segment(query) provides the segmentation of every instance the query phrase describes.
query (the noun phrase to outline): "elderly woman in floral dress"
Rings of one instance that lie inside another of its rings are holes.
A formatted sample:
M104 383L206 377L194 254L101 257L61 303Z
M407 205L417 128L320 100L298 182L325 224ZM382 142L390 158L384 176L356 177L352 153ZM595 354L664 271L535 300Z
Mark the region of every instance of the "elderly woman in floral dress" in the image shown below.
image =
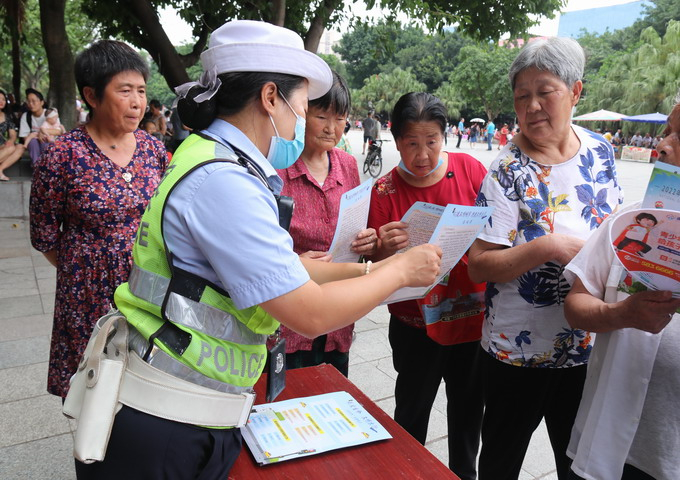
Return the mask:
M567 479L569 466L566 450L582 391L593 337L589 332L571 328L565 319L563 308L569 285L563 275L565 265L577 254L584 242L622 202L622 192L617 182L611 145L601 136L571 124L571 111L580 98L585 57L582 49L575 40L556 37L532 42L524 47L511 66L509 75L514 97L514 106L521 130L491 165L478 197L478 203L495 207L492 217L470 250L470 277L476 281L487 281L486 316L482 331L482 341L486 407L482 430L482 447L479 465L480 480L517 479L533 432L544 417L554 452L559 480Z

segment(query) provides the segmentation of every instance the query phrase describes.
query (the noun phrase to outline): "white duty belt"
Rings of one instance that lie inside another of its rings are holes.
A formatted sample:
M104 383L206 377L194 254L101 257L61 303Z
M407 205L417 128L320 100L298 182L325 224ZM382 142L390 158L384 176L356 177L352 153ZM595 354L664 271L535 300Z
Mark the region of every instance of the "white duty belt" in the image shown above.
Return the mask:
M127 368L124 372L119 394L119 402L142 412L159 417L183 423L214 427L243 427L247 423L255 398L255 393L229 394L223 393L174 377L144 362L135 351L129 352Z

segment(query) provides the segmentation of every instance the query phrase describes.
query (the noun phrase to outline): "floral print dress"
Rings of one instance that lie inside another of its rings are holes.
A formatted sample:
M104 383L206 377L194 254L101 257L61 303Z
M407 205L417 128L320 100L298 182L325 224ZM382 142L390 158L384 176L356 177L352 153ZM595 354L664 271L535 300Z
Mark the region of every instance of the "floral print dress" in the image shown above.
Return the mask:
M31 240L34 248L42 252L57 250L57 283L48 375L48 392L63 397L67 395L70 377L75 373L80 357L86 346L95 323L113 305L113 295L117 286L127 280L131 266L131 255L133 240L143 212L166 168L167 154L161 143L141 130L134 131L137 146L130 163L125 167L118 166L102 153L87 132L86 127L80 127L60 137L45 151L36 164L31 191L30 210Z
M526 243L546 234L561 233L585 239L623 202L622 192L617 180L612 146L601 136L577 126L571 125L582 145L573 158L557 165L543 165L531 159L512 142L504 148L490 167L477 199L477 205L496 207L491 218L478 238L488 242L510 247ZM570 327L564 317L563 306L570 287L564 276L565 265L548 262L532 269L507 283L487 283L485 320L482 335L482 347L498 360L517 366L559 368L580 365L587 362L592 346L593 336L588 332Z

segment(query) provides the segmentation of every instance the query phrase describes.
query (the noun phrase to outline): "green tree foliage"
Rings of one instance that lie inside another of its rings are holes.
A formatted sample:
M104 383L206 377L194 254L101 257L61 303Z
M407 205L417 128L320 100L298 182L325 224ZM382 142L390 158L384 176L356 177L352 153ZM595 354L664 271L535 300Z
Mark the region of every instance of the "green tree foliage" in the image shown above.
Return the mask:
M377 112L389 114L397 100L404 94L414 91L425 91L425 85L417 80L409 69L404 70L397 66L392 72L372 75L364 81L364 85L360 90L353 92L353 98L352 115L358 118L363 118L368 110L373 109Z
M341 60L338 56L331 54L318 54L330 67L333 70L337 73L346 81L348 81L347 67Z
M459 54L459 63L450 76L449 81L457 90L467 106L478 111L484 111L489 119L494 119L501 113L508 113L513 111L513 98L507 75L511 64L517 54L517 49L488 45L473 45L463 47Z
M449 118L454 119L460 117L461 110L465 104L458 89L451 83L447 81L442 84L433 94L440 99L447 109Z
M344 17L345 7L355 3L359 0L280 0L268 1L260 0L238 1L210 0L90 0L83 5L87 14L102 26L104 35L123 38L148 51L171 86L175 86L187 80L186 68L196 63L210 32L229 19L258 19L284 26L300 33L308 50L316 51L324 29L331 27ZM505 0L502 4L493 0L469 0L465 2L452 2L448 0L367 0L366 5L371 8L377 5L395 15L400 12L419 20L430 29L440 29L447 25L458 24L460 29L475 38L495 39L507 32L514 36L522 34L535 23L538 15L552 16L563 4L563 0ZM175 51L158 19L157 11L166 7L174 8L192 27L197 40L190 53L182 56Z
M358 23L353 30L343 35L334 49L341 57L347 66L349 84L354 88L359 88L363 85L364 79L382 71L392 71L397 65L394 60L395 55L402 50L406 50L422 41L423 34L421 29L414 27L404 27L398 22L382 20L375 25L371 25L364 23Z
M446 31L427 35L420 27L404 26L397 22L390 22L384 20L375 25L360 24L354 29L343 36L335 49L346 63L349 74L349 83L357 89L362 85L364 79L375 73L392 71L395 67L410 68L417 79L425 84L428 91L434 91L445 82L456 64L456 59L461 48L473 42L456 31Z
M40 22L39 0L29 0L24 3L26 7L22 33L20 40L21 81L19 98L23 98L23 90L28 87L36 88L46 95L49 89L47 59L43 43ZM81 7L84 0L71 0L66 3L66 11L65 16L68 20L66 29L72 51L76 54L95 39L97 32L96 24L87 18L82 12ZM8 66L12 64L11 59L11 49L8 29L0 29L0 64ZM0 68L0 86L11 85L11 68Z
M606 72L591 79L587 84L587 94L578 107L579 114L600 109L607 109L631 115L659 112L669 113L674 105L674 99L680 87L680 21L669 21L665 35L661 38L652 26L641 32L639 46L631 52L610 57L601 69Z

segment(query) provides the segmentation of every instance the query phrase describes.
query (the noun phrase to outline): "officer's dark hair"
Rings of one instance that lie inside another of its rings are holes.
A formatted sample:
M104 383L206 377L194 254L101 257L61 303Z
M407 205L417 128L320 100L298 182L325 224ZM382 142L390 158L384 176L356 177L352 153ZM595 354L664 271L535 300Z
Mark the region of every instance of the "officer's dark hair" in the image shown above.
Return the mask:
M198 85L191 88L184 98L180 98L177 104L177 109L181 122L188 127L195 130L200 130L208 127L218 115L231 116L241 111L253 100L258 97L264 85L269 82L276 84L279 93L288 99L294 91L302 86L304 81L303 77L285 74L266 72L231 72L218 75L221 85L217 92L211 99L198 103L193 99L208 89Z
M656 226L657 223L658 225L658 221L654 215L647 213L639 213L635 218L636 222L640 223L639 222L644 219L652 220Z
M92 117L95 113L84 94L84 87L93 87L95 97L99 100L103 99L104 90L114 76L123 72L132 71L141 74L146 83L149 76L149 69L147 64L135 50L123 42L112 40L101 40L93 44L78 55L75 61L75 77L79 92L89 110Z
M445 134L448 114L447 110L443 103L436 97L428 93L422 92L411 92L404 95L398 100L393 109L391 119L392 123L391 128L391 132L395 138L399 138L403 136L407 124L411 123L430 122L434 122L438 123L442 134Z
M319 98L314 100L310 100L308 104L310 108L314 107L327 112L329 110L340 115L348 115L351 107L351 96L350 91L344 79L336 72L332 70L333 80L331 88L326 94Z

